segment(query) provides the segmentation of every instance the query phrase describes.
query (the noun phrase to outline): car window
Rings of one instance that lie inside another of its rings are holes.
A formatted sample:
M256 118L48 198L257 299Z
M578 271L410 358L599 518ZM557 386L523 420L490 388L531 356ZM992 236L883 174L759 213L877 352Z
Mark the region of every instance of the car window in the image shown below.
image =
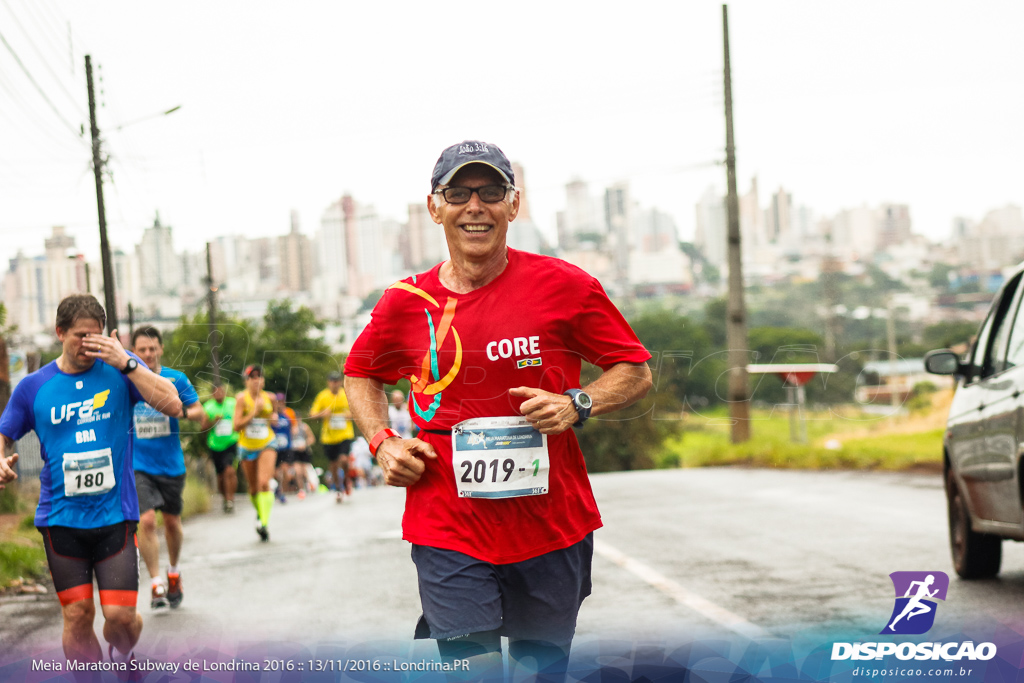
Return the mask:
M1017 304L1015 295L1022 276L1018 275L1002 290L1002 295L991 316L990 342L984 345L979 342L978 351L984 353L981 373L981 377L987 377L1000 372L1006 369L1006 346L1013 324L1013 314L1016 310Z
M985 355L994 319L996 319L995 310L991 309L977 336L971 349L969 373L967 379L968 383L982 376Z
M1020 305L1021 297L1018 295L1018 302L1013 306L1014 314L1010 329L1005 362L1005 368L1013 367L1024 364L1024 311L1022 311Z

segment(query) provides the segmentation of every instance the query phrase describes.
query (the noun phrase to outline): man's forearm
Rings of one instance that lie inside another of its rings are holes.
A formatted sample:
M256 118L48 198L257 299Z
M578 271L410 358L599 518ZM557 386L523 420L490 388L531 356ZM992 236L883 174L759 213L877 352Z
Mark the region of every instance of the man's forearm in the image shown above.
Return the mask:
M350 412L363 435L369 440L380 431L390 426L388 411L388 399L382 382L370 378L346 377L344 387L349 403Z
M596 380L583 388L593 400L592 416L608 413L626 408L646 396L652 385L652 375L647 363L620 363L611 367Z
M147 403L155 409L168 416L177 418L182 416L182 405L176 389L171 381L147 369L140 364L139 368L129 374L129 378L135 385L143 399Z
M184 418L194 421L198 421L202 422L206 417L205 411L199 403L195 403L188 406L184 409Z

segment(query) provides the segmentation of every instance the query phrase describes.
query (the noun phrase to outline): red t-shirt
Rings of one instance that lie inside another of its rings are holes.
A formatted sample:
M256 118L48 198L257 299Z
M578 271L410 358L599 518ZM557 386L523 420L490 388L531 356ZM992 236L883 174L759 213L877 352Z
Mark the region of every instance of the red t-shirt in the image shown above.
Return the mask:
M455 294L440 284L439 267L391 285L375 307L370 324L357 339L344 367L347 376L374 378L390 385L405 377L411 381L410 408L413 420L423 430L449 431L453 425L469 418L517 416L523 399L509 396L508 389L525 385L556 393L580 386L581 358L604 369L621 362L641 363L651 358L597 280L582 270L559 259L508 249L508 265L496 280L468 294ZM548 438L550 465L548 494L502 499L460 498L457 493L450 436L421 431L418 436L433 445L440 457L426 461L426 471L416 484L408 488L402 537L415 544L451 549L494 564L517 562L570 546L602 525L578 442L572 429Z

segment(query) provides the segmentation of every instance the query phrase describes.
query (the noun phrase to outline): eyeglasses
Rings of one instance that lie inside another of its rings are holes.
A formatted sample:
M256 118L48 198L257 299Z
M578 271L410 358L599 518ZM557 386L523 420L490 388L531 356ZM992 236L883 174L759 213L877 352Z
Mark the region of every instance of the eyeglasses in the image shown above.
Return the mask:
M442 194L444 198L448 203L457 205L468 203L475 192L484 203L494 203L502 201L506 198L508 190L513 189L511 186L503 185L488 185L479 188L457 187L451 187L435 191L434 194Z

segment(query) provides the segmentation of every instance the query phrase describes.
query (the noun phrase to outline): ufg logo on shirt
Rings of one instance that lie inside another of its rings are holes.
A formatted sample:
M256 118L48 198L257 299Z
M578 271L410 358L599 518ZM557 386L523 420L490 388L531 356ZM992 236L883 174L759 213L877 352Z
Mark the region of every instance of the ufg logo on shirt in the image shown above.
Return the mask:
M110 390L106 390L101 392L96 393L93 398L82 402L73 402L60 406L61 410L58 417L56 407L51 407L51 423L57 425L66 419L70 421L75 418L76 412L80 422L92 421L93 413L105 405L110 392Z
M945 600L949 585L949 577L942 571L899 571L890 574L895 590L896 599L892 614L880 634L892 634L917 635L926 633L933 625L937 608L937 600Z

